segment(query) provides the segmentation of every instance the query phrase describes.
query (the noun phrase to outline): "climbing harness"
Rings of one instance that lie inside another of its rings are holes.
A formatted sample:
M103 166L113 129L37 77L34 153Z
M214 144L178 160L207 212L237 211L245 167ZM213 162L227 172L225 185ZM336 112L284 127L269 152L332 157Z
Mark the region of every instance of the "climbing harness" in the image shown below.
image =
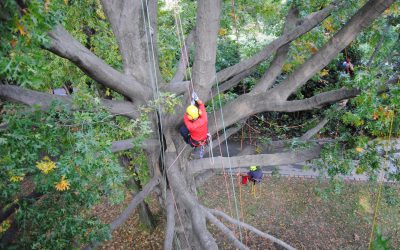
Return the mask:
M211 164L214 164L213 148L212 145L212 138L209 132L207 135L207 139L206 139L203 141L201 143L198 147L200 147L200 155L199 153L200 158L203 158L204 156L205 149L208 145L209 152L209 155L212 157L209 157L210 159Z

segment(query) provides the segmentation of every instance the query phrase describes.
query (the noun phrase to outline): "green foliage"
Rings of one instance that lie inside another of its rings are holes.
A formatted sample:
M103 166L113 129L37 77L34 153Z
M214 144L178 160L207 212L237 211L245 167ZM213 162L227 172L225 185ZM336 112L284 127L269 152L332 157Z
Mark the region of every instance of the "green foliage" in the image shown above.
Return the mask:
M378 228L376 228L375 231L375 238L371 245L371 249L374 250L387 250L392 249L390 245L390 239L385 239L382 234L380 229Z
M176 94L167 92L160 92L160 93L157 99L153 101L150 101L147 106L146 111L147 112L149 111L148 108L151 108L154 110L159 110L164 112L168 114L171 114L175 112L176 108L177 105L181 104L182 100L181 96L177 97Z
M385 186L384 186L382 191L383 195L384 198L387 204L391 206L399 206L400 204L400 198L398 193L398 189L395 188L397 187Z
M125 119L116 119L100 106L95 98L90 99L84 94L77 94L74 98L76 107L83 108L82 103L86 104L81 111L73 110L58 103L53 103L49 110L44 111L37 109L32 112L26 111L20 107L13 105L6 105L3 119L8 125L8 129L0 132L1 143L0 152L0 197L3 204L19 203L20 207L16 217L18 225L22 229L17 245L30 246L34 249L52 248L65 249L69 247L71 242L75 242L76 246L87 243L94 239L104 239L109 237L107 227L91 215L91 207L101 201L105 195L112 203L121 202L124 198L124 182L127 175L118 163L116 156L110 150L111 142L119 137L132 137L142 138L150 133L144 117L132 122L132 126L124 126ZM31 190L42 194L40 200L32 205L25 200L18 199L22 191L26 192L27 186Z
M206 107L207 113L211 113L215 110L217 113L221 106L223 106L230 101L234 100L238 95L234 93L230 92L225 92L227 93L221 93L218 95L214 96L214 98L206 103Z

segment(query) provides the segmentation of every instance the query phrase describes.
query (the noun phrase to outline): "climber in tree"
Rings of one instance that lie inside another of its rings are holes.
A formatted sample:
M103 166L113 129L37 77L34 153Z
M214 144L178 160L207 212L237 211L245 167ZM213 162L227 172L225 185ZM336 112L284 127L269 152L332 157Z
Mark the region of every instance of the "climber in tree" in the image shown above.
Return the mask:
M200 100L195 92L193 92L192 97L191 105L188 106L184 115L184 125L180 129L180 133L187 144L191 145L193 147L199 147L203 146L207 144L208 132L208 122L207 115L204 103Z
M354 74L354 68L352 63L351 63L349 58L347 58L343 63L342 65L345 72L351 76L351 78Z
M245 185L246 185L248 180L253 181L254 184L261 182L263 175L263 173L260 167L254 166L250 166L249 170L251 170L245 174L240 174L242 177L242 184Z

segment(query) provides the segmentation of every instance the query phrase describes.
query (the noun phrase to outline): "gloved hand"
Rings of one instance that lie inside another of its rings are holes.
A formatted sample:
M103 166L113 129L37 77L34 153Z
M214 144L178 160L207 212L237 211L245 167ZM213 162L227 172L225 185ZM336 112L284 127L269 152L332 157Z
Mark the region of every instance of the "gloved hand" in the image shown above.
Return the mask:
M198 95L193 91L192 95L192 99L195 101L198 101L199 99Z
M191 101L191 105L195 105L195 100L193 98Z

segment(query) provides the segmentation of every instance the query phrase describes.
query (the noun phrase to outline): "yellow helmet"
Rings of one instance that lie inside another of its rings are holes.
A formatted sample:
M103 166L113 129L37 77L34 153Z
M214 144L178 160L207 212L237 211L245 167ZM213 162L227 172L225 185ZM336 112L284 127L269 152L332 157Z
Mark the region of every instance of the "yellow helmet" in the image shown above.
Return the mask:
M250 166L250 171L256 171L257 170L257 166Z
M187 117L188 115L189 120L195 120L200 116L200 112L198 108L194 105L191 105L187 107L186 111Z

